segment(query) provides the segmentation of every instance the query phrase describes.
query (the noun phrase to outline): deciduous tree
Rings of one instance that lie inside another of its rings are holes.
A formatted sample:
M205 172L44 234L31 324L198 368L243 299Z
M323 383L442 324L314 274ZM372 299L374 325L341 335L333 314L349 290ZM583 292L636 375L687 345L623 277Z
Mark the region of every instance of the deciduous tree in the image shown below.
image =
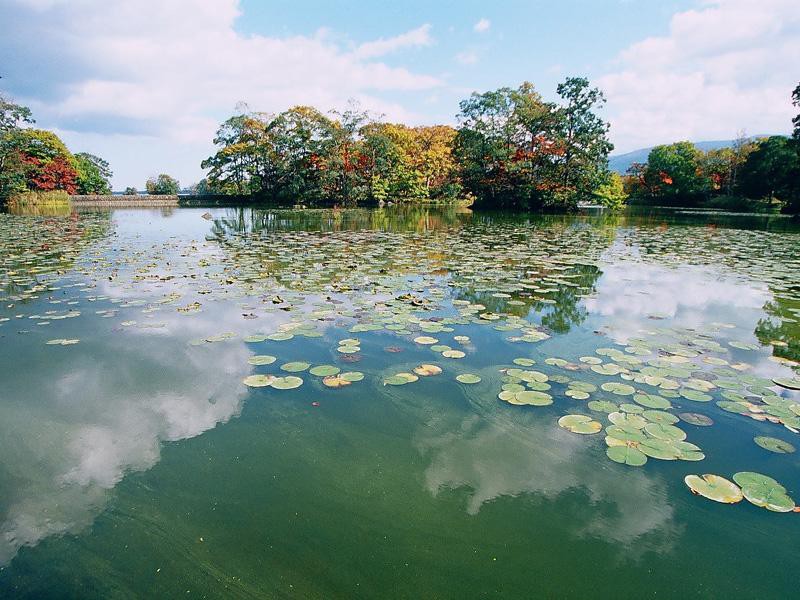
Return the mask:
M167 174L163 173L149 178L146 183L146 189L148 194L157 195L173 195L179 193L180 189L180 184L176 179Z

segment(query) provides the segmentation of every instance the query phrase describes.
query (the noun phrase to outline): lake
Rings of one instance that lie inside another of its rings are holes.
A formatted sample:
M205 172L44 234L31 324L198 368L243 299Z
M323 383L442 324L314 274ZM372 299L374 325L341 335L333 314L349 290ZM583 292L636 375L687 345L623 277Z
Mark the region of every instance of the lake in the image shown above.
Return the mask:
M91 211L51 216L0 214L0 596L7 598L271 598L792 597L797 595L800 483L800 374L800 226L786 218L680 212L538 216L395 207L371 210L182 209ZM706 473L726 479L706 481L685 477Z

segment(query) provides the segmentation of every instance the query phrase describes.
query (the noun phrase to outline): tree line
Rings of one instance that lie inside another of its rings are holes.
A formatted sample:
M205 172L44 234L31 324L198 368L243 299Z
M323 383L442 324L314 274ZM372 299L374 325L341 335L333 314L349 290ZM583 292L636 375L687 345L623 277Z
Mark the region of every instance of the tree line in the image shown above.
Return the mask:
M646 163L638 163L631 166L623 183L625 191L633 202L644 204L671 205L693 205L750 210L755 208L768 209L779 208L787 212L800 213L800 113L792 119L794 129L791 136L773 136L756 139L747 138L742 133L731 147L704 152L688 141L654 147L650 152ZM800 83L792 94L793 105L800 110Z
M607 137L609 126L596 112L605 102L601 91L591 87L586 78L569 78L556 87L560 102L546 102L530 83L473 95L461 102L457 128L444 125L414 127L384 122L353 106L344 111L325 114L310 106L296 106L276 115L245 110L222 123L213 141L218 150L200 165L210 173L197 187L197 193L236 194L282 203L355 205L383 201L448 202L466 199L484 207L535 209L562 209L575 207L579 201L595 199L612 181L606 158L613 147Z
M780 207L791 212L800 213L800 113L793 120L794 134L754 140L741 136L732 147L703 152L688 141L653 147L646 163L633 165L624 177L608 170L608 156L613 147L608 139L609 125L598 113L605 101L602 93L584 78L572 77L556 86L557 102L546 102L531 83L474 94L460 102L456 125L410 126L382 121L353 105L342 111L325 114L310 106L296 106L277 114L242 110L222 123L213 141L217 151L200 164L209 175L189 190L194 193L233 195L247 200L290 204L355 206L367 203L394 202L474 202L478 207L535 210L570 210L583 201L618 208L627 202L658 205L702 205L742 209ZM72 153L54 132L34 128L30 110L0 95L0 201L19 193L110 194L111 167L104 159L87 153ZM164 173L148 179L145 187L149 194L174 194L180 191L179 181ZM800 109L800 85L793 91L793 104Z

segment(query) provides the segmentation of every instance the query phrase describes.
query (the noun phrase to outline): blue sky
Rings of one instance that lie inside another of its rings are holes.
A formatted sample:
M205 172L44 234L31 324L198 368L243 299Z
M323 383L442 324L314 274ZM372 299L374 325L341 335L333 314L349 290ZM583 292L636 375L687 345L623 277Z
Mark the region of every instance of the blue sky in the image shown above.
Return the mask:
M302 102L327 110L343 107L351 97L384 118L416 124L454 123L459 101L473 92L532 81L545 97L554 99L556 84L568 75L585 75L607 94L604 116L612 122L611 136L619 152L680 139L728 139L743 129L751 133L787 132L791 124L790 94L800 75L792 65L800 64L800 14L795 0L615 0L543 2L412 1L408 2L205 0L1 0L0 9L0 89L33 108L39 126L56 129L74 151L89 151L108 158L115 172L114 185L142 187L147 176L166 170L188 185L203 177L198 163L212 152L214 128L244 100L252 109L276 112Z

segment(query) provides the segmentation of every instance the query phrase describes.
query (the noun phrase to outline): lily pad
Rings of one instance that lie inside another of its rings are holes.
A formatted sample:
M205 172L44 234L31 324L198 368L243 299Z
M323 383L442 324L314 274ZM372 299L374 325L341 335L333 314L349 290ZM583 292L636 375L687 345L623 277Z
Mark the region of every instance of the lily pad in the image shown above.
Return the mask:
M682 451L677 448L671 441L667 440L655 439L649 438L638 445L639 450L651 458L662 460L678 460L681 456Z
M686 437L686 433L679 428L672 425L669 425L657 423L648 423L645 427L645 431L651 436L659 440L672 441L683 441Z
M631 395L635 393L635 388L627 384L616 382L606 382L601 385L601 389L605 391L619 395Z
M733 475L734 481L741 486L742 494L750 503L774 512L792 512L795 508L795 504L792 498L788 496L784 487L771 477L753 472L740 472Z
M276 389L283 390L293 389L299 387L303 384L303 379L299 377L295 376L288 376L284 377L277 377L272 381L271 386Z
M714 421L709 417L705 415L698 413L685 412L678 415L681 420L692 425L699 426L709 426L713 425Z
M717 502L731 504L740 502L743 498L742 491L737 485L725 478L714 474L704 474L702 477L697 475L687 475L684 479L686 484L694 494L699 495Z
M319 365L312 367L309 371L309 373L315 376L327 377L337 375L341 370L340 368L332 365Z
M466 384L476 384L480 382L482 378L477 375L469 373L463 373L465 374L460 374L456 376L456 380L461 383Z
M653 409L667 409L671 407L671 403L666 399L658 395L652 394L634 394L633 400L637 403L645 407Z
M606 451L607 456L614 462L631 466L643 466L647 461L647 456L635 447L627 445L615 445L613 446L609 446Z
M365 378L364 373L355 371L351 372L346 372L339 374L339 377L347 381L352 382L356 382L361 381Z
M325 376L322 381L325 386L333 388L338 388L347 386L352 384L351 381L339 375L333 375L329 376Z
M246 386L255 388L262 387L266 387L271 385L275 379L276 379L274 375L255 374L244 378L243 382Z
M259 343L267 340L267 336L260 334L256 334L252 335L244 336L243 341L249 343Z
M800 378L774 378L772 381L777 385L784 388L792 390L800 390Z
M552 396L544 392L526 390L519 392L514 392L504 391L500 393L499 398L511 404L518 405L545 406L552 404L553 402Z
M599 432L603 429L601 423L593 420L590 416L576 414L562 416L558 421L559 426L571 432L579 434L594 434Z
M307 370L310 366L310 364L306 362L297 361L283 364L280 368L284 371L289 372L301 372Z
M515 358L512 362L517 365L525 367L529 367L535 365L536 361L532 359L528 358L521 357L519 358Z
M414 382L418 380L418 376L412 373L402 372L389 377L384 380L384 385L391 385L396 386L403 385Z
M792 444L783 440L777 438L765 436L758 436L754 438L754 442L761 447L769 451L780 454L793 453L796 449Z
M601 401L596 400L590 401L587 405L588 409L598 412L602 412L611 413L617 411L619 407L612 402L608 401Z
M671 425L677 423L679 419L671 413L659 410L647 410L642 412L642 416L649 421L660 424Z
M264 365L268 365L273 363L277 360L276 357L269 355L255 355L248 358L248 364L258 366Z
M425 376L423 377L438 375L442 373L442 370L440 366L429 364L423 364L413 369L414 373L420 376Z

